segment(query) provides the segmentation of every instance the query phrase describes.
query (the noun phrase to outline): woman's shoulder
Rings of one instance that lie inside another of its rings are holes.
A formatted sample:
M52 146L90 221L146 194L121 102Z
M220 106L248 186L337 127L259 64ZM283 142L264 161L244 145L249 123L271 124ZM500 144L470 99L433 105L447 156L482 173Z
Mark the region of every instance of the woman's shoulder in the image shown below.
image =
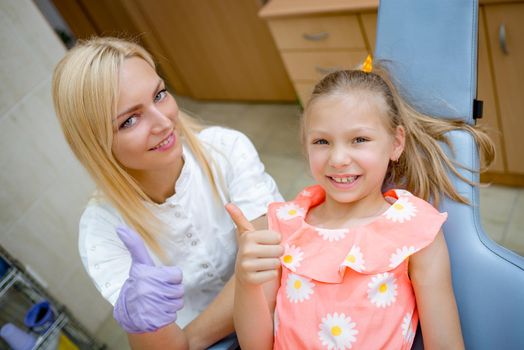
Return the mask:
M210 126L200 131L198 135L200 140L214 145L233 145L237 140L242 139L247 139L247 136L238 130L232 129L226 127L218 126Z

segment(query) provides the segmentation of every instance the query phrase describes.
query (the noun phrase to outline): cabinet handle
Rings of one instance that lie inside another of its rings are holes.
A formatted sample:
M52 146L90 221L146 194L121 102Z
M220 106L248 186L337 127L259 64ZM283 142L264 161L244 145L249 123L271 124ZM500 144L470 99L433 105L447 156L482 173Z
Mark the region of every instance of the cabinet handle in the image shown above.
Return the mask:
M307 40L314 41L319 41L327 39L329 37L329 33L327 32L320 32L316 33L303 33L303 38Z
M327 67L315 66L316 71L321 74L323 75L327 75L328 74L342 69L343 68L337 67Z
M500 24L499 27L499 45L502 52L506 55L510 54L509 53L507 48L506 37L506 31L505 26L504 24Z

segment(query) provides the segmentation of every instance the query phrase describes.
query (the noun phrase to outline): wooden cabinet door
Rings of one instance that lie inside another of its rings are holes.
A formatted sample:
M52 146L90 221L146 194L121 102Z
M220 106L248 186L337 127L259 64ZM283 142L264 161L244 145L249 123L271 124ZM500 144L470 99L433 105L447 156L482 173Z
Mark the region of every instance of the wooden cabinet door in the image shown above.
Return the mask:
M499 104L501 126L503 133L503 140L507 158L507 172L524 175L524 40L524 3L508 4L485 6L486 21L493 65L494 80Z
M491 67L492 63L490 60L488 49L488 42L486 36L483 8L481 7L479 14L479 28L478 51L478 89L477 98L483 101L483 114L482 118L478 120L478 124L486 127L490 136L495 143L496 151L496 157L494 163L490 166L489 171L502 173L505 171L506 155L505 149L501 140L502 134L499 120L500 116L496 107L496 101Z
M266 23L258 15L261 5L260 0L219 0L201 1L179 0L52 0L77 36L87 38L88 34L107 35L122 35L140 38L142 42L153 54L159 62L167 82L177 93L201 99L226 100L275 101L294 101L296 96ZM90 25L79 26L79 19ZM94 29L96 33L88 33Z

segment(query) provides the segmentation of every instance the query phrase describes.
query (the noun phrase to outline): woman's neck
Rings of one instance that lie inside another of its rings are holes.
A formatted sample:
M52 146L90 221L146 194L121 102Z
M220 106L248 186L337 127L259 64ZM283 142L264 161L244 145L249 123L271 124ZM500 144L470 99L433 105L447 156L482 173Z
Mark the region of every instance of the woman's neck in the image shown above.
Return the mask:
M142 171L138 172L134 171L128 171L136 180L147 196L154 202L160 204L164 203L168 198L175 194L175 185L181 173L184 163L184 161L181 157L178 163L166 169L151 171Z

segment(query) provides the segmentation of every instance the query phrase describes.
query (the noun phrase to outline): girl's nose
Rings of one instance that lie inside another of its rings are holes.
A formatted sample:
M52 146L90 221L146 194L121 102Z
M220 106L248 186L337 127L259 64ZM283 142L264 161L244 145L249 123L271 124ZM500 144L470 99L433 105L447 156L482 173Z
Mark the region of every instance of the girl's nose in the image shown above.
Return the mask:
M351 164L351 157L348 151L347 150L340 147L335 147L332 151L330 155L329 164L332 168L338 169L346 167Z

